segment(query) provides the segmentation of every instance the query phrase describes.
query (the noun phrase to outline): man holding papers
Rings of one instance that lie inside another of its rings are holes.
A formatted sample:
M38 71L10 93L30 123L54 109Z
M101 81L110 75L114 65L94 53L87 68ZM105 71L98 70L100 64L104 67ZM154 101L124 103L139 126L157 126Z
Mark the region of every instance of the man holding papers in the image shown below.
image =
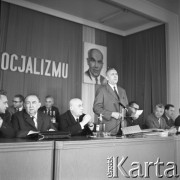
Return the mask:
M130 103L129 101L128 108L127 106L128 112L126 114L126 119L125 117L127 124L127 126L131 126L138 125L140 126L141 125L138 118L140 118L138 117L142 114L143 110L139 110L139 106L135 101L131 101Z

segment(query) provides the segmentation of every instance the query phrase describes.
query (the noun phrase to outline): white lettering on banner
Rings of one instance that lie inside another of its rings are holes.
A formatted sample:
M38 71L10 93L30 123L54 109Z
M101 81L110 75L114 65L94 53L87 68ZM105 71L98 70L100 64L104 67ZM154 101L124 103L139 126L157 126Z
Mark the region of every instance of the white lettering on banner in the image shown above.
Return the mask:
M45 60L45 61L47 64L46 68L45 73L46 76L50 76L50 73L48 73L50 67L51 61L49 60Z
M21 72L25 72L26 58L26 56L22 55L21 56L22 62L22 66L20 67L18 67L18 71Z
M50 76L60 78L68 78L68 64L54 61L46 59L38 59L35 57L25 56L23 55L19 56L15 54L8 54L7 52L3 52L1 56L1 61L0 68L3 70L9 70L14 72L17 71L21 73L26 73L38 75Z
M34 74L39 75L41 73L37 71L37 58L34 58Z
M9 54L8 53L4 53L2 54L1 63L1 69L4 70L8 70L9 64Z
M14 54L12 56L11 54L10 66L10 70L13 71L17 71L17 67L15 67L13 66L14 60L18 60L18 56Z

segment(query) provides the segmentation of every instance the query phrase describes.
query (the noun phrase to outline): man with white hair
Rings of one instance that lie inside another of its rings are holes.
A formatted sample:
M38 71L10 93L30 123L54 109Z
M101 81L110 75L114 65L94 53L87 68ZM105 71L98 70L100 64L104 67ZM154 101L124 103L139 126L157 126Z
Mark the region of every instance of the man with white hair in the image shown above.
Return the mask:
M73 98L75 99L71 99L69 103L69 110L65 112L65 113L60 116L60 118L58 122L58 129L62 131L68 131L72 134L70 135L92 135L92 131L94 127L94 125L90 115L88 114L83 114L83 104L81 100L77 98Z

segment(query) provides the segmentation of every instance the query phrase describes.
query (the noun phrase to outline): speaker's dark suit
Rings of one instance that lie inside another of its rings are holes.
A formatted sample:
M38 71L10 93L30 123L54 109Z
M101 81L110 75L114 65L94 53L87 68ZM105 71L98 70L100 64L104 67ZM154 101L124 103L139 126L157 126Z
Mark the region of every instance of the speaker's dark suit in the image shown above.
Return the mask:
M62 131L68 131L72 134L70 135L92 135L92 132L89 128L87 124L86 126L85 124L84 129L81 129L80 123L78 123L82 121L84 116L86 115L84 114L79 117L79 122L76 121L70 111L71 110L69 110L64 113L65 114L60 115L60 118L58 122L58 129Z
M14 114L13 113L12 120L12 124L16 132L16 136L19 137L26 137L29 131L49 131L47 130L52 129L56 130L56 129L51 122L51 118L47 115L39 111L37 115L37 120L38 128L36 128L34 123L31 117L27 114L26 110L25 110L18 112Z
M15 130L12 128L10 120L10 113L7 111L6 110L5 114L0 114L0 116L3 120L2 127L1 125L0 132L0 137L4 137L9 138L15 137Z
M120 112L122 108L119 104L120 101L125 107L128 103L128 101L125 90L122 88L118 86L118 90L119 98L121 99L118 99L112 88L111 88L109 84L107 84L102 86L96 91L96 93L93 108L94 113L95 113L99 116L101 113L103 116L103 120L105 124L105 127L106 131L110 131L113 133L118 133L120 124L119 126L120 121L115 119L111 117L112 112Z

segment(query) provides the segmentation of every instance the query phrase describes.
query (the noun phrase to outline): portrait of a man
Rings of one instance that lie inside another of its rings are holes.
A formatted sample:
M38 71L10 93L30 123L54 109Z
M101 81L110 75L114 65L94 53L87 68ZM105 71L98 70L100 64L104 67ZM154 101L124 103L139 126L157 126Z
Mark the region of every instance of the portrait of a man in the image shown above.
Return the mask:
M84 83L98 84L102 84L106 83L105 73L107 65L107 51L106 47L94 44L88 43L84 43Z

